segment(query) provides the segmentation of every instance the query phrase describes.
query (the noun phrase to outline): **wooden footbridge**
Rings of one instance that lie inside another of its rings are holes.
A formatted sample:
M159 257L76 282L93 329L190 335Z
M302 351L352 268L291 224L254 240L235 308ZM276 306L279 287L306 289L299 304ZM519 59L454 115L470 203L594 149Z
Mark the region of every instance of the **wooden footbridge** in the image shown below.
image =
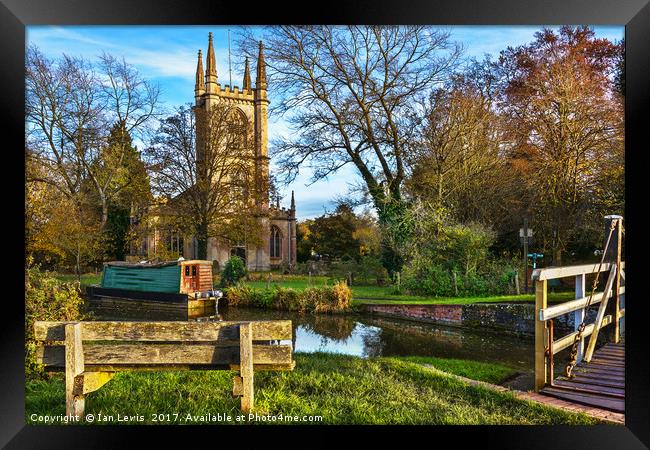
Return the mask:
M624 304L625 286L624 262L620 259L623 228L621 216L608 216L605 247L600 263L585 265L537 269L532 274L536 290L535 313L535 392L578 404L590 406L620 413L625 412L625 348L623 342L625 309ZM549 306L547 302L547 280L575 277L575 300ZM554 332L554 319L566 314L574 314L574 332L558 338ZM568 366L557 367L563 369L563 375L556 378L554 354L571 347ZM597 343L602 343L604 336L599 333L605 326L613 325L613 342L609 342L596 349ZM596 292L598 280L602 274L608 274L603 292ZM594 320L589 324L588 311L597 307L597 313ZM591 291L585 292L585 284L587 277L592 277Z

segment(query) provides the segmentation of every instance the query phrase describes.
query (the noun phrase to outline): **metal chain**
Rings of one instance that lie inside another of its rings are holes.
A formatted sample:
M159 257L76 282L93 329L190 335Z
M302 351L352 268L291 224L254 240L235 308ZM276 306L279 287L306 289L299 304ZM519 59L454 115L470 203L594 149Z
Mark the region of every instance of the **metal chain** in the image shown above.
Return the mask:
M591 292L584 310L583 319L578 328L578 333L575 337L570 354L569 361L565 369L566 378L573 378L574 376L572 372L577 362L578 345L582 339L582 335L586 327L586 322L589 308L591 304L598 282L601 271L607 252L613 232L619 219L611 221L609 234L602 255L596 275L593 280Z

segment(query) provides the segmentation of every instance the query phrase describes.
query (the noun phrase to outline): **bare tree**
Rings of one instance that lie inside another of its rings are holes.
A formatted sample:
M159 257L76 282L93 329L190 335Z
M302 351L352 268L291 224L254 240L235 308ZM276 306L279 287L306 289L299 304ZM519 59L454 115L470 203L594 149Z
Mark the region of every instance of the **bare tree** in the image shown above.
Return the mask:
M276 141L273 149L286 181L291 180L301 167L308 165L314 170L313 180L324 178L347 164L353 164L364 182L382 223L387 226L398 215L402 204L402 186L406 175L405 158L413 133L408 117L418 113L414 99L445 78L459 56L460 49L449 42L449 34L430 27L418 26L349 26L343 27L321 26L282 26L271 28L265 36L269 84L284 94L272 108L272 112L286 115L296 134L289 138ZM254 53L252 36L243 36L242 46L250 55Z
M47 59L36 47L30 47L27 52L26 83L26 100L27 142L30 149L26 156L34 159L50 170L31 180L47 183L59 190L67 197L73 199L79 194L86 173L83 161L90 159L90 149L100 147L98 133L102 126L101 109L97 91L91 88L97 81L95 74L86 62L66 56L56 63Z
M59 61L49 60L34 46L27 50L26 92L27 140L32 151L29 156L51 169L46 176L34 181L45 182L59 189L66 197L73 199L79 196L84 181L90 181L98 196L102 213L100 229L104 228L107 222L109 201L132 180L128 177L120 176L130 145L130 139L114 139L109 148L108 138L112 127L116 125L121 129L123 136L136 134L148 120L154 117L159 93L158 88L142 78L135 69L123 60L103 54L97 67L80 58L75 58L64 55Z
M247 240L254 243L258 233L255 218L258 192L255 188L253 139L251 135L253 128L243 114L224 104L212 105L209 112L189 107L180 107L174 115L164 120L152 144L145 152L152 172L152 182L155 192L167 200L166 214L182 230L196 237L198 244L198 258L206 259L209 237L232 241Z

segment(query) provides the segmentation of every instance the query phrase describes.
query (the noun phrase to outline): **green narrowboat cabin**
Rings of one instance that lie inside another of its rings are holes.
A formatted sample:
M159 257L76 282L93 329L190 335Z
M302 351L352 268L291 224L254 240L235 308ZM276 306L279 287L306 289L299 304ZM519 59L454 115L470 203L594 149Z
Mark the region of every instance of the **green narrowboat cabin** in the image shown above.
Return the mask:
M101 284L89 287L88 292L91 297L128 299L169 303L186 303L190 306L199 306L211 301L215 301L222 296L221 292L213 288L212 277L212 261L200 260L181 260L156 263L145 262L133 263L118 261L104 263Z

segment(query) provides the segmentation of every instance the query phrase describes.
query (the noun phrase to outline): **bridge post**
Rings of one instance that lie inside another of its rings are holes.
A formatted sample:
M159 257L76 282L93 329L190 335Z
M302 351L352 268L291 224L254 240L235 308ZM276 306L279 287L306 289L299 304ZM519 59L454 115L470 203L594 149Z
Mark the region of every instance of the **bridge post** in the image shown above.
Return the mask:
M547 333L547 328L546 321L542 321L540 317L540 310L547 308L547 280L537 280L535 287L536 296L535 299L535 381L534 388L537 393L541 389L547 384L547 360L546 355Z
M620 278L621 262L622 232L622 216L618 215L609 215L605 217L606 233L605 237L606 239L612 222L616 222L614 230L606 256L606 261L611 262L615 262L617 267L615 276L613 296L614 298L614 342L617 343L620 341L620 311L621 307L620 302L620 288L621 276Z
M585 298L585 273L576 275L575 280L575 299ZM574 331L578 331L579 328L585 316L585 309L581 308L574 312ZM578 363L582 361L584 353L584 339L581 339L578 345L577 356L576 362Z

